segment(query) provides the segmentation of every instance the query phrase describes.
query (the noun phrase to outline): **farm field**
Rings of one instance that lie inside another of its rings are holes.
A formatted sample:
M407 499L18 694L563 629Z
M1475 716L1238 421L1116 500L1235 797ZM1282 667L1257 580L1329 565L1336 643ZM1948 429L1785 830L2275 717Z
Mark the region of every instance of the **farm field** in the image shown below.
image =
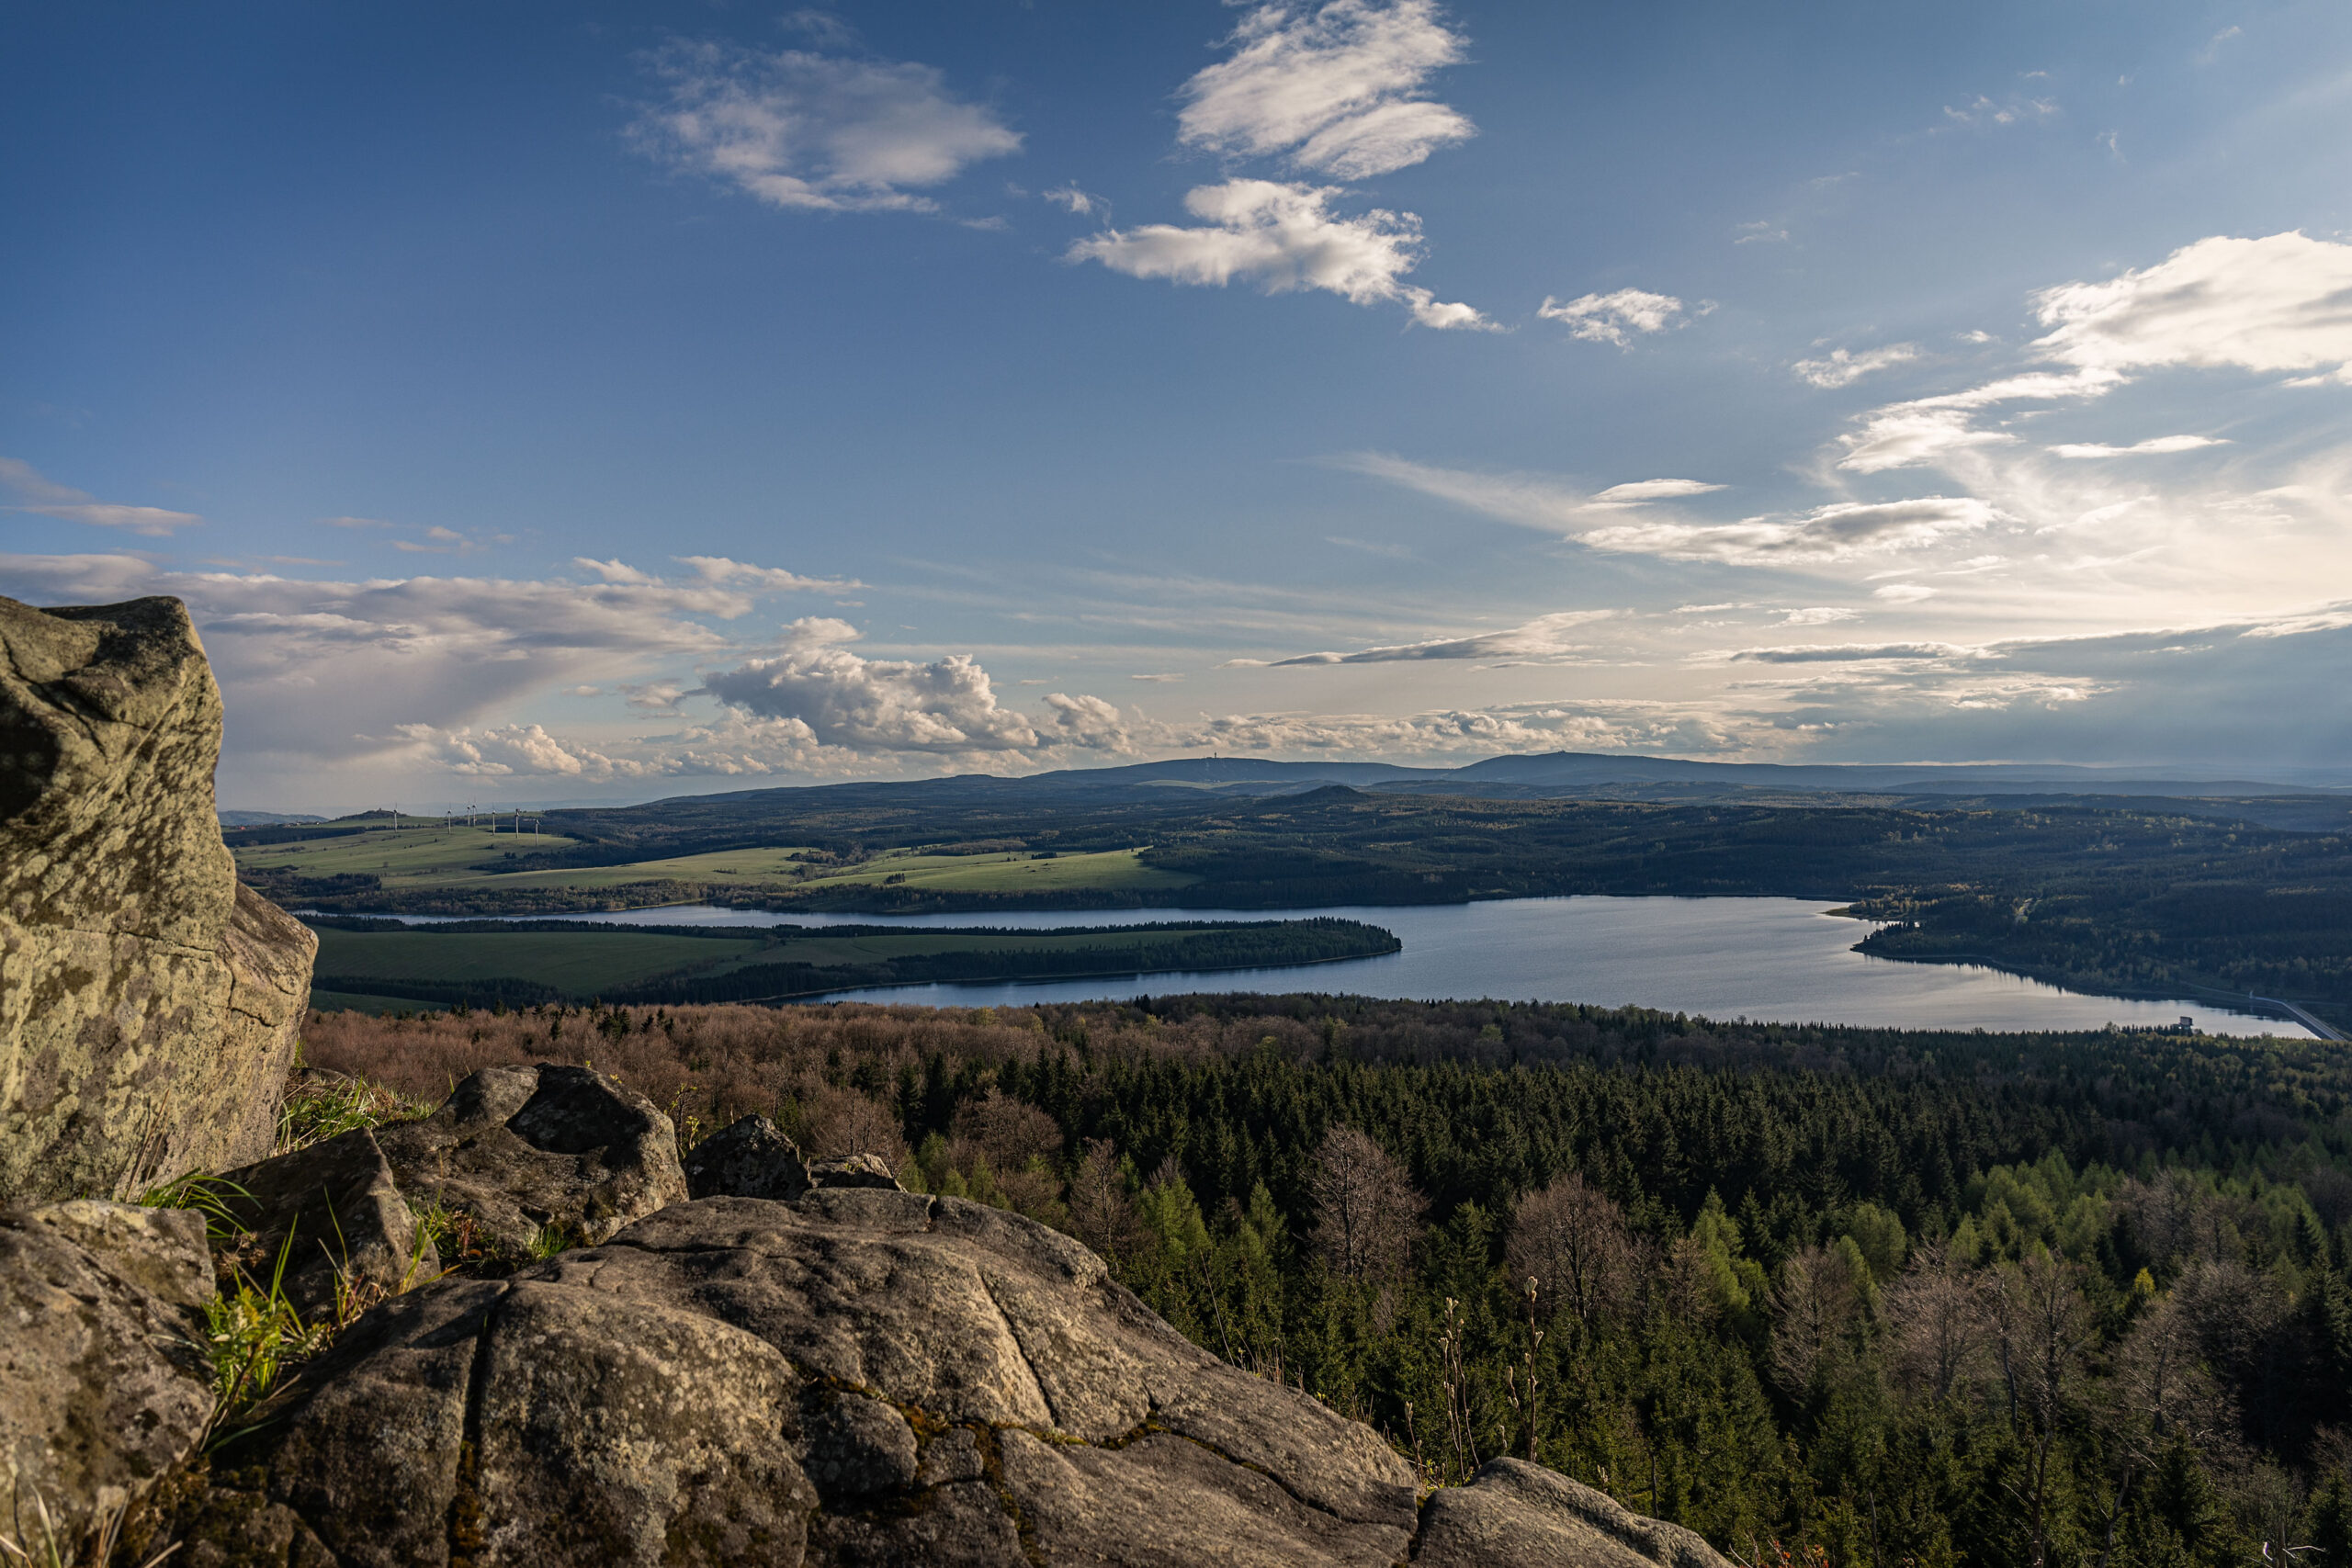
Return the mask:
M373 876L384 889L405 891L459 886L476 892L609 889L645 884L694 884L714 888L785 888L806 890L883 886L969 893L1049 893L1080 890L1154 891L1184 887L1199 879L1189 874L1147 867L1137 849L1040 856L1020 852L971 854L924 853L921 849L893 850L850 866L836 868L805 859L812 852L801 845L744 848L599 866L507 872L495 869L500 861L569 848L573 841L558 835L435 828L371 830L236 849L239 869L249 874L280 874L297 877Z
M241 870L288 872L301 876L373 875L388 886L433 886L446 882L483 880L493 874L470 869L512 853L517 857L567 848L574 841L555 834L502 831L462 826L375 830L236 849L233 852Z

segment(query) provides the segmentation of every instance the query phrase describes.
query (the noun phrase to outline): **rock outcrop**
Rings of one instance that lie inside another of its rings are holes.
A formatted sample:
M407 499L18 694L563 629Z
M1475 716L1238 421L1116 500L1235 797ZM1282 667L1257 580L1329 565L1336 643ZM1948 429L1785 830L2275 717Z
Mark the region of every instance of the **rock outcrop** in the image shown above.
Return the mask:
M81 1544L124 1513L197 1448L213 1409L209 1364L200 1346L213 1279L203 1223L198 1214L81 1201L0 1213L0 1559L19 1562L80 1561Z
M296 1049L317 939L305 928L238 884L215 818L212 777L221 741L221 700L194 629L178 600L153 597L109 606L39 609L0 598L0 1203L97 1193L126 1198L162 1178L244 1164L269 1153L283 1081Z
M470 1216L484 1236L509 1252L527 1254L545 1246L603 1242L625 1224L688 1196L673 1123L647 1100L592 1068L546 1065L483 1069L462 1081L433 1116L380 1128L375 1135L401 1193L412 1202L435 1201Z
M1116 1283L1085 1247L1031 1221L966 1201L874 1189L818 1189L791 1202L721 1197L678 1204L503 1281L447 1280L377 1308L303 1381L304 1391L220 1466L261 1481L248 1495L217 1495L186 1535L204 1561L285 1563L285 1555L226 1552L231 1522L291 1513L274 1540L314 1540L347 1568L413 1563L959 1563L1022 1568L1044 1562L1393 1564L1406 1556L1419 1524L1410 1470L1373 1432L1300 1395L1229 1368L1182 1338Z
M1573 1568L1730 1568L1702 1537L1683 1527L1635 1515L1605 1494L1524 1461L1503 1459L1485 1464L1468 1486L1438 1491L1428 1501L1414 1561L1418 1568L1518 1568L1557 1563Z

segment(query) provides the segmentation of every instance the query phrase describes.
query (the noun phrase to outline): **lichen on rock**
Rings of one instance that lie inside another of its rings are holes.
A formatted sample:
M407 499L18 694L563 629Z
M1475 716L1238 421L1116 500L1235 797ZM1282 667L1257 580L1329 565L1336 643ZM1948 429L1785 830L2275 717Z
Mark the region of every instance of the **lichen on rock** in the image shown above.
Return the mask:
M194 627L177 599L152 598L107 606L40 609L0 598L0 1203L79 1196L129 1197L164 1178L248 1163L269 1153L283 1082L296 1053L316 937L238 882L217 825L212 782L223 731L221 700Z

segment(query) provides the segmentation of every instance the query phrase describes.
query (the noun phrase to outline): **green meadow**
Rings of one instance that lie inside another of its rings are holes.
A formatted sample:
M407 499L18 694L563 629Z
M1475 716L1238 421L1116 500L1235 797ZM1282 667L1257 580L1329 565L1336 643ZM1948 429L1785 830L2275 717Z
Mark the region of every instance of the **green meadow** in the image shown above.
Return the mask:
M919 848L889 851L850 865L833 865L806 846L761 846L599 866L510 871L502 863L573 847L573 840L554 835L508 832L460 826L374 830L235 849L240 870L266 887L269 877L372 876L387 891L409 892L460 887L474 895L568 889L590 892L652 884L687 884L729 890L762 888L807 893L874 886L958 893L1014 894L1105 890L1144 892L1184 887L1198 877L1144 865L1137 848L1047 856L1015 851L967 855L930 852Z

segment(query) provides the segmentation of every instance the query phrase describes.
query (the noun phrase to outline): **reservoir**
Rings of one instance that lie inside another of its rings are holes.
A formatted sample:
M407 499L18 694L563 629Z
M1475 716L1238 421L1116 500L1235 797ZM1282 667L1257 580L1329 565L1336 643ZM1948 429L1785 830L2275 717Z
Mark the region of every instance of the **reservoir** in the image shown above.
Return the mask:
M1872 928L1809 900L1760 897L1572 897L1486 901L1460 905L1236 910L1199 909L1035 910L907 916L811 915L688 906L570 917L595 923L643 924L989 926L1016 929L1126 925L1173 919L1266 919L1339 916L1386 928L1402 939L1401 953L1324 964L1040 982L911 986L840 993L823 999L964 1007L1131 998L1140 993L1321 991L1394 998L1542 1000L1646 1007L1717 1018L1929 1029L2067 1030L2169 1025L2187 1014L2210 1034L2311 1036L2297 1023L2216 1006L2221 998L2133 1000L2075 993L1985 967L1879 960L1850 950Z

